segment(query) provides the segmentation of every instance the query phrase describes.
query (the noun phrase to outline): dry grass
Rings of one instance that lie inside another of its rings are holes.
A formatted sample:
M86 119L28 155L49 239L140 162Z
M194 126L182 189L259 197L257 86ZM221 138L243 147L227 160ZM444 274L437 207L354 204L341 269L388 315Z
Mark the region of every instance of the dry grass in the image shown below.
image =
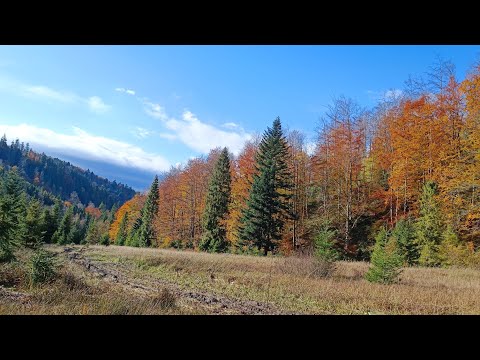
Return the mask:
M286 312L318 314L480 314L480 271L461 268L442 269L432 268L405 268L398 284L386 285L368 283L363 277L368 269L368 263L358 262L336 262L334 268L319 271L319 265L307 258L258 257L227 254L212 254L173 250L92 246L84 250L83 255L105 266L120 271L129 279L151 283L173 284L186 291L201 291L230 298L267 302ZM98 279L89 278L78 270L64 265L65 274L55 281L54 285L36 290L32 296L33 307L29 310L28 306L8 304L0 298L0 313L85 313L102 314L201 313L206 310L190 305L186 306L183 300L177 299L170 291L160 289L157 295L143 296Z
M11 314L37 314L56 315L60 314L77 315L101 315L105 314L116 315L143 314L189 314L198 312L176 306L176 297L167 291L160 291L156 297L151 297L127 291L120 286L106 282L91 276L77 266L64 262L61 265L53 282L33 287L28 283L26 266L20 262L9 264L0 264L0 315ZM21 257L26 257L23 253Z
M472 269L453 268L449 269L427 268L406 268L402 273L398 284L391 285L371 284L363 278L369 266L366 262L337 262L334 269L329 269L327 276L315 276L315 264L310 260L304 258L258 257L228 254L214 254L158 249L142 249L112 246L107 248L101 247L94 247L89 250L89 255L105 261L117 261L133 269L135 277L152 277L174 282L188 289L197 289L238 298L270 302L282 309L298 313L329 314L480 314L480 271Z

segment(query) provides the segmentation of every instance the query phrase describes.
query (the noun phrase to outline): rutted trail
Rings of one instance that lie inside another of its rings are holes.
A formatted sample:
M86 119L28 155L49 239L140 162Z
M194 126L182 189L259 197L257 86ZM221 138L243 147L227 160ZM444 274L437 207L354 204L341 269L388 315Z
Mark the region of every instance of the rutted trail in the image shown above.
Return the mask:
M119 284L130 290L142 293L146 295L157 293L160 287L166 288L176 296L187 300L196 302L206 308L209 313L218 314L242 314L255 315L285 314L285 312L279 310L270 304L254 301L243 300L212 294L202 291L186 290L174 283L159 279L144 278L140 279L128 276L130 271L127 267L120 264L112 264L93 261L83 254L83 249L77 250L69 247L65 247L62 253L69 261L81 266L90 273L106 281Z

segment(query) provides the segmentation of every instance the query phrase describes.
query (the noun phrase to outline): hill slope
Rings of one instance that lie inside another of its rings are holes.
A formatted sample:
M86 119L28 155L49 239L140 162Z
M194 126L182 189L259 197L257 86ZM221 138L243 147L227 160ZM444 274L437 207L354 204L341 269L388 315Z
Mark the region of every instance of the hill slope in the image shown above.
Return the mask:
M88 170L85 170L73 165L69 162L38 153L30 149L28 144L21 143L18 139L9 145L5 136L0 139L0 163L4 166L18 166L23 177L30 183L38 186L54 195L66 200L80 201L83 205L88 205L91 201L94 205L99 206L103 202L106 207L110 208L115 204L121 204L134 196L136 192L130 187L101 177Z

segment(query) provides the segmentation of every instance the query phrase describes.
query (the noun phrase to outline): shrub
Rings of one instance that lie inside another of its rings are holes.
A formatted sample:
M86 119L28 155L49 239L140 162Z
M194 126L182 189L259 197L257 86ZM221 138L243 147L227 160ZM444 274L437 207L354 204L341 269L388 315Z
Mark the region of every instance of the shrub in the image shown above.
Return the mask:
M100 244L105 246L109 246L110 245L110 241L108 233L103 235L102 236L100 240Z
M42 249L37 249L30 259L30 281L32 285L48 282L54 278L56 274L56 265L52 254Z
M390 237L387 231L384 227L376 237L376 242L371 259L371 266L365 276L368 281L385 284L390 284L396 282L401 272L402 258L398 252L398 247L394 237Z

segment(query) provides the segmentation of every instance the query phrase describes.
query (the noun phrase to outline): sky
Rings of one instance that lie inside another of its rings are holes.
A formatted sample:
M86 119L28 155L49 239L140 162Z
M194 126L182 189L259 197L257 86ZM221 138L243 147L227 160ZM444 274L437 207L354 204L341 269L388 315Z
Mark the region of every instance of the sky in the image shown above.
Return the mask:
M462 80L474 62L480 60L480 46L386 46L382 45L242 46L235 45L195 46L37 46L0 46L0 134L5 133L9 141L17 137L35 149L68 160L77 165L88 168L102 176L128 184L139 190L148 186L155 174L185 163L191 158L207 154L211 148L227 146L232 153L238 154L246 140L262 132L279 116L285 129L303 131L308 143L314 140L316 126L334 97L346 95L366 107L372 107L383 93L399 93L410 75L417 76L426 72L438 56L451 61L456 65L457 75Z

